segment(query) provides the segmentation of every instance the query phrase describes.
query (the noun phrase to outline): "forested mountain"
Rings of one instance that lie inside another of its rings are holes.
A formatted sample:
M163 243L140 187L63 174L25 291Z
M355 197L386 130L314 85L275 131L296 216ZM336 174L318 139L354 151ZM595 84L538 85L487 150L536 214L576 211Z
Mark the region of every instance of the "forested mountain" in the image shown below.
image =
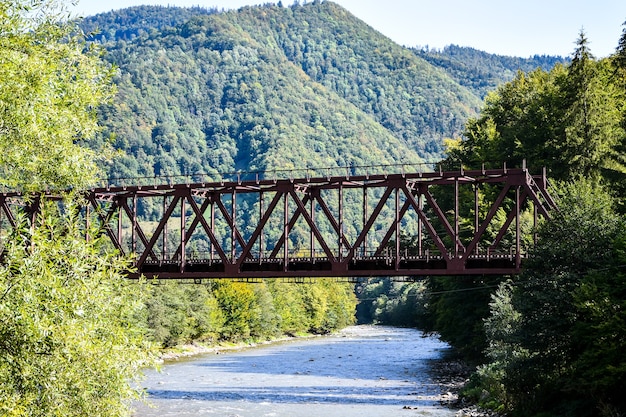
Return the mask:
M432 64L445 70L459 84L470 89L475 94L484 98L488 92L493 90L500 85L513 79L518 71L530 72L538 68L548 71L558 64L567 64L569 59L561 57L538 55L528 58L513 57L490 54L473 48L450 45L440 50L425 48L415 48L414 52Z
M130 41L138 37L153 35L157 34L161 31L174 28L197 16L208 15L219 12L214 8L209 9L198 7L187 8L152 6L135 6L123 10L100 14L85 18L80 24L81 28L88 34L90 40L102 43L124 41Z
M92 39L105 45L107 60L120 68L115 80L119 91L114 103L101 109L100 118L105 129L100 141L114 135L114 146L124 153L109 166L109 177L125 177L280 169L289 168L377 165L438 160L442 154L444 137L459 137L467 119L477 114L484 92L502 80L513 77L519 67L541 64L531 60L499 60L500 64L484 70L478 64L470 66L466 54L481 55L477 51L449 48L440 53L410 50L396 44L333 2L315 2L287 7L270 4L223 12L212 9L141 6L102 14L84 19L81 26L87 31L99 30Z

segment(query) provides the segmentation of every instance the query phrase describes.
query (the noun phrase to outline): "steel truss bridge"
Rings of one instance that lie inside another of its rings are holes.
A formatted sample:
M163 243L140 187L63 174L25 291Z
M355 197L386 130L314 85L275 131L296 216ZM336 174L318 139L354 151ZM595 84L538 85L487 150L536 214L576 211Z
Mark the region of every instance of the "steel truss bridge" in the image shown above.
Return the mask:
M86 192L85 220L97 223L120 253L134 259L129 278L144 276L165 279L195 279L227 278L243 280L271 278L405 276L500 274L518 274L527 255L522 239L522 222L531 219L534 226L540 218L548 219L555 204L548 192L545 172L534 176L524 168L497 169L351 175L327 175L280 179L257 178L167 184L105 186ZM0 193L0 212L5 218L2 223L15 226L16 210L25 210L18 193ZM36 215L36 204L30 204L31 215Z

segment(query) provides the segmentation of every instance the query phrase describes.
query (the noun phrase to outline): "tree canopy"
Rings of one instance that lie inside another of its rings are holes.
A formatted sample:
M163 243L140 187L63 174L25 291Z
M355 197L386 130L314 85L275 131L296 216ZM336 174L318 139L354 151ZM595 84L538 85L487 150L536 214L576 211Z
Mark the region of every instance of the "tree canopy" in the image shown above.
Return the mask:
M28 190L65 189L71 187L84 188L95 180L101 171L103 152L86 146L75 145L93 137L99 128L94 114L100 105L112 98L111 67L100 59L100 50L87 46L76 25L59 23L68 17L59 1L19 0L1 0L0 5L0 126L0 185L11 190Z
M611 196L591 181L580 180L563 188L560 201L563 207L539 232L539 242L522 276L501 285L491 301L491 314L485 323L489 342L487 353L490 362L478 371L490 387L499 387L490 392L507 407L529 415L541 411L571 415L615 415L626 409L621 389L626 381L626 363L621 354L626 347L623 335L625 296L623 219L615 213Z
M590 52L586 35L581 31L572 60L568 65L558 65L549 71L538 69L528 73L519 72L514 80L501 86L487 96L481 115L468 121L463 139L448 142L448 161L475 167L500 165L505 162L512 166L520 166L525 158L531 171L536 172L543 167L548 168L550 177L556 180L566 180L578 177L590 177L603 178L619 187L626 173L624 117L623 111L624 93L624 72L614 72L611 58L597 61Z
M0 277L0 416L129 416L130 412L128 400L140 397L140 392L131 383L139 379L141 367L151 363L148 359L149 345L135 319L143 307L141 285L128 282L123 276L128 264L108 247L108 241L101 238L86 241L81 219L71 213L61 214L53 204L44 207L36 225L32 229L25 221L6 241Z
M13 231L1 234L2 254L0 270L0 413L4 416L129 416L129 399L141 394L132 384L142 367L150 363L148 346L134 316L142 307L141 287L129 288L123 276L128 264L78 218L76 195L67 195L63 204L42 202L40 213L31 224L24 212L18 213ZM0 186L32 193L30 199L47 190L83 189L98 179L103 151L82 145L94 137L98 129L96 109L113 95L110 66L101 61L99 49L87 46L77 27L67 21L62 2L53 0L0 0Z

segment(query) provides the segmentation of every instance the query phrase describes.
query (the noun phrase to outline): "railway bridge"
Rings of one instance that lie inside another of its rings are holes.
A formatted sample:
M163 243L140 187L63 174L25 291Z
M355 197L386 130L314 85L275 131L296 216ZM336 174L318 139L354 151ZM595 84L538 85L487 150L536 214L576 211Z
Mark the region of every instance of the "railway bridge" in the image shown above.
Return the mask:
M543 219L549 219L555 204L548 191L546 174L533 175L525 168L503 168L496 169L420 171L385 173L352 172L319 174L306 171L300 177L272 178L267 175L237 173L217 180L209 178L159 184L116 183L88 190L83 214L87 222L95 222L119 252L132 258L129 278L144 276L162 279L205 279L226 278L246 280L269 278L404 276L494 274L515 274L520 272L533 236L526 231ZM0 197L1 224L15 227L15 210L24 209L18 193L3 193ZM30 212L35 216L37 204L30 204Z

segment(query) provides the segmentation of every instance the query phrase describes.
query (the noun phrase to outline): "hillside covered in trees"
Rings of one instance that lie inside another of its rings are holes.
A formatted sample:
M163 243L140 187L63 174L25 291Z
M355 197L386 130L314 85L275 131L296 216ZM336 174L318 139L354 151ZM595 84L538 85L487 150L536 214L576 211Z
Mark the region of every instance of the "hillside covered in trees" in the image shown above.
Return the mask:
M444 138L460 136L466 120L477 113L485 91L513 77L518 69L528 70L541 66L547 69L562 59L543 57L521 60L486 55L469 48L450 47L442 51L410 50L398 45L332 2L315 2L287 7L270 4L225 12L209 9L141 6L106 13L84 19L81 26L106 48L105 59L119 67L115 81L120 92L112 104L101 109L102 142L114 135L114 147L124 153L108 167L109 177L128 177L318 167L357 166L437 161L442 155Z

